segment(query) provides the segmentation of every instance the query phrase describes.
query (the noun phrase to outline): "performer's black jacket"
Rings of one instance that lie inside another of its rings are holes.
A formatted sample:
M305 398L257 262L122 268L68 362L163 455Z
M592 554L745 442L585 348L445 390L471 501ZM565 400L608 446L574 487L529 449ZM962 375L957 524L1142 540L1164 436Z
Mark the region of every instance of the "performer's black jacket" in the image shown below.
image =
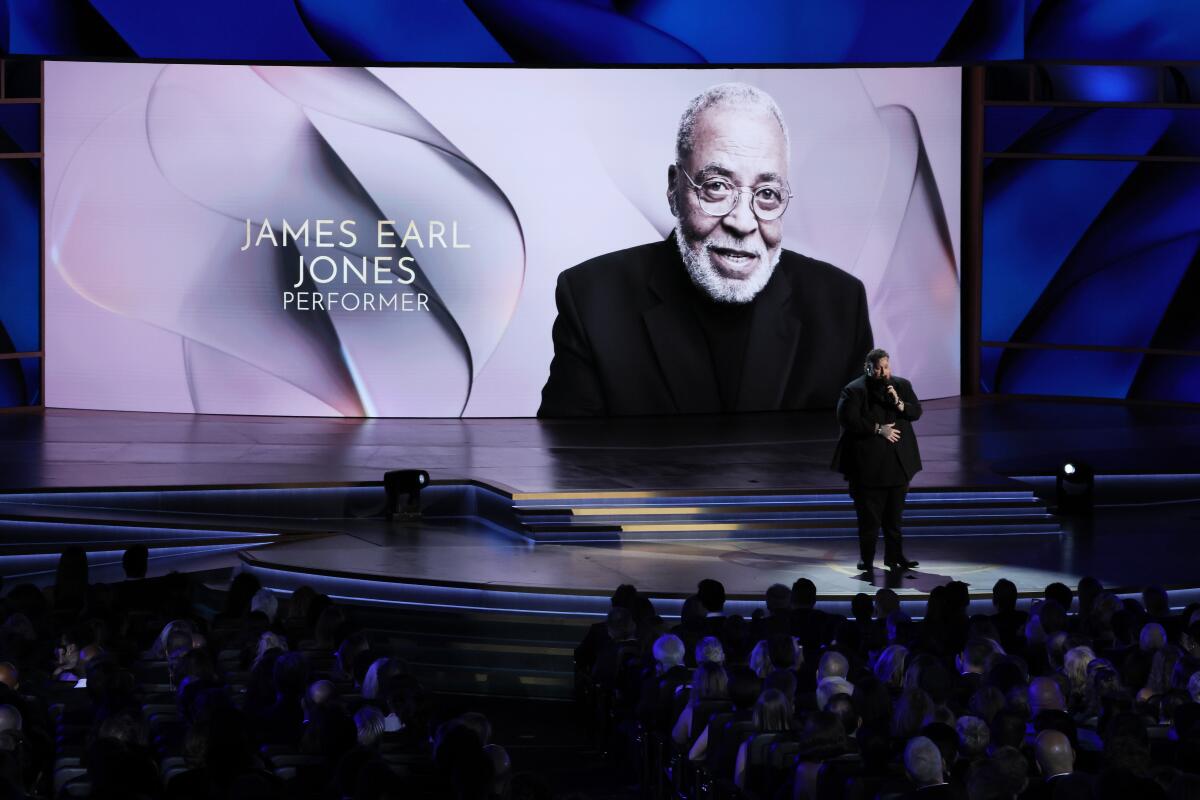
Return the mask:
M919 450L911 422L920 418L922 409L908 380L893 375L890 381L906 408L899 412L883 386L870 383L865 375L861 375L843 388L837 406L837 417L842 430L833 458L832 468L841 473L854 485L879 487L906 485L922 467ZM875 433L876 424L894 424L901 433L897 443L888 442L882 435Z
M696 306L703 299L691 282L673 238L603 255L569 269L560 274L556 292L558 315L553 327L554 354L538 417L703 413L834 408L840 387L857 371L873 343L865 292L861 280L829 264L784 249L770 281L752 303L740 379L732 404L722 404L720 383Z

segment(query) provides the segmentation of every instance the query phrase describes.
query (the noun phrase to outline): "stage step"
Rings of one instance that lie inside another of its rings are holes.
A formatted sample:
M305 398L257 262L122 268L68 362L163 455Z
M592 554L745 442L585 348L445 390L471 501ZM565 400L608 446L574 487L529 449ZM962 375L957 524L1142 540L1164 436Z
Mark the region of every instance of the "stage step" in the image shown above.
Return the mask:
M231 487L179 487L49 490L34 492L0 492L0 513L65 513L69 509L97 516L107 513L135 514L145 517L161 514L176 516L196 515L237 517L242 519L260 517L307 519L322 518L357 518L381 509L385 498L382 485L374 483L332 485Z
M235 528L209 528L153 525L136 523L0 515L0 556L19 554L60 553L67 546L78 545L86 551L109 550L123 550L139 543L150 549L187 546L196 547L261 544L278 540L282 534L277 532L240 530Z
M630 529L553 531L526 534L539 544L648 542L732 540L745 541L781 541L845 539L857 538L857 530L851 526L800 529L789 527L728 526L723 528L681 527L677 529L628 530ZM1008 526L962 525L927 528L906 527L904 536L911 539L978 536L999 537L1059 536L1062 528L1056 524L1049 523L1044 525Z
M852 500L848 493L835 491L806 493L772 492L765 491L752 494L738 493L652 493L631 491L619 492L532 494L524 493L514 495L514 506L522 510L595 508L666 507L699 506L706 508L718 508L722 506L786 505L803 507L852 506ZM1038 504L1035 493L1028 490L914 490L908 494L907 503L925 506L967 506L984 502L993 505L1008 503L1019 505Z
M149 552L149 558L161 568L166 564L225 553L232 555L241 550L297 540L296 538L327 535L326 531L300 531L251 527L231 524L207 524L123 519L121 514L108 513L102 518L90 517L81 512L42 509L47 513L5 513L0 514L0 575L9 581L24 580L39 582L52 577L63 552L68 546L78 546L86 552L90 568L102 570L120 562L124 550L142 544ZM25 508L29 512L35 512L40 509Z
M571 543L702 540L707 539L782 540L856 537L857 524L851 498L845 492L678 495L651 496L639 492L560 496L524 495L514 499L513 511L525 535L536 542ZM904 517L905 534L913 537L936 536L1039 536L1060 534L1060 525L1031 491L994 490L990 491L912 491L908 496Z

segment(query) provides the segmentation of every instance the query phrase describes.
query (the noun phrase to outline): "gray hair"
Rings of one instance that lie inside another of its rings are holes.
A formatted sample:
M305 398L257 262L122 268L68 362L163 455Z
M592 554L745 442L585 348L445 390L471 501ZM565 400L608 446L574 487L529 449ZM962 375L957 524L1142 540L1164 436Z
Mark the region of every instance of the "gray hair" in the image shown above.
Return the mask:
M893 688L900 688L903 683L905 663L909 652L907 648L902 645L894 644L887 647L881 652L875 663L873 671L878 680Z
M769 654L769 646L767 640L760 640L754 647L750 653L748 661L750 669L761 679L767 677L773 670L773 666L770 661Z
M250 607L251 611L263 611L271 622L275 620L278 609L278 600L274 593L268 589L262 588L257 591L253 596L251 600Z
M370 700L382 700L385 681L404 672L403 662L398 659L387 657L381 657L374 660L369 666L363 678L361 690L362 698Z
M904 752L904 762L906 770L912 779L919 787L939 783L944 779L944 765L941 753L933 741L924 736L918 736L911 739L906 746Z
M1167 642L1167 636L1165 630L1161 624L1157 623L1147 623L1142 628L1139 635L1139 648L1144 652L1155 652L1162 648Z
M785 155L790 152L790 137L784 117L775 100L765 91L745 83L729 82L712 86L692 98L682 115L678 126L676 140L676 159L682 161L690 154L694 146L697 121L703 111L716 106L727 106L749 110L760 110L770 114L779 125L785 139Z
M1072 691L1077 692L1081 691L1087 684L1087 665L1096 658L1094 651L1088 646L1077 646L1067 651L1064 657L1064 671L1069 679Z
M818 679L830 677L846 677L849 672L849 663L845 656L839 652L831 650L823 654L818 664Z
M383 735L385 728L385 718L380 710L370 705L363 705L354 715L353 719L357 730L357 739L359 744L366 747L373 747Z
M955 726L959 741L960 752L967 757L972 757L980 755L985 752L990 742L990 730L987 723L982 718L967 715L959 718Z
M17 708L11 705L5 704L0 706L0 732L11 731L18 731L22 730L23 724L22 716Z
M277 649L285 652L289 650L286 638L272 631L265 631L260 635L256 650L255 663L261 661L265 653L273 649Z
M653 655L656 661L663 667L664 671L683 664L685 659L686 648L682 640L674 634L664 634L655 641L652 648Z
M819 682L815 693L818 709L825 710L833 697L839 694L853 695L853 686L844 677L823 677Z
M707 636L700 640L695 649L696 660L697 664L706 662L710 662L722 665L725 663L725 655L722 644L718 638L713 636Z

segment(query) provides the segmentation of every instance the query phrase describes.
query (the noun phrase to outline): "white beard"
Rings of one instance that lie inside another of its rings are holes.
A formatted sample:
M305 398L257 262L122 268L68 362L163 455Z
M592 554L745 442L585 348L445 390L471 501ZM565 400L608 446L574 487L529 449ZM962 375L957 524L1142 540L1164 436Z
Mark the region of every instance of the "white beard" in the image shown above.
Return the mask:
M678 227L675 236L680 254L692 282L716 302L744 304L753 300L769 281L782 254L782 246L770 254L760 245L750 246L743 242L720 236L711 236L694 244L687 241ZM709 247L746 250L758 256L760 266L745 279L730 278L723 275L712 263Z

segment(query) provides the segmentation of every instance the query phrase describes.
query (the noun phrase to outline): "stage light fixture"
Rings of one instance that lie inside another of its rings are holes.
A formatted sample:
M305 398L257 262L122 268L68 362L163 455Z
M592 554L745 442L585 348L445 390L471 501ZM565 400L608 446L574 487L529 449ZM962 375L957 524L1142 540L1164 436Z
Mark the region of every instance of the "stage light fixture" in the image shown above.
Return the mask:
M1075 460L1064 462L1056 476L1056 491L1057 511L1061 514L1089 514L1093 511L1094 489L1094 471L1088 464Z
M404 519L419 519L421 515L420 506L420 491L430 482L429 474L426 470L412 469L386 471L384 478L384 485L386 496L386 519L391 520L397 517ZM401 506L401 496L405 498Z

